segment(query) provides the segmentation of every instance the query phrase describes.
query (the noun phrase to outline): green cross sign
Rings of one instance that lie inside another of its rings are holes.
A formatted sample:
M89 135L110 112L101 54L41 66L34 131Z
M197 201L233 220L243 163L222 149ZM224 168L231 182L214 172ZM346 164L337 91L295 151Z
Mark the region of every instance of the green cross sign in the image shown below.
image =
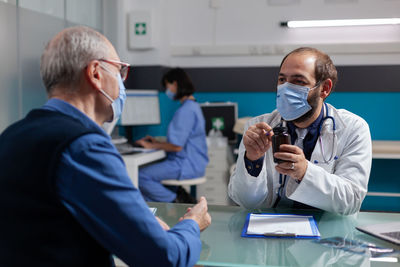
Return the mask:
M211 119L212 123L212 128L218 130L224 130L225 126L224 125L224 118L222 117L214 117Z
M138 22L140 23L135 23L135 34L138 35L146 35L147 31L146 23L142 22Z

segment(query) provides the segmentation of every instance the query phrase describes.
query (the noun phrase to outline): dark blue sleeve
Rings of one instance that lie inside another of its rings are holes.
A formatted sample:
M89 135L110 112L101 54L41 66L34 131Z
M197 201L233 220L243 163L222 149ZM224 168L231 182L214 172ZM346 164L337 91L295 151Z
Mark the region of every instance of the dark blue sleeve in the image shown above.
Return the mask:
M264 158L264 156L254 161L249 160L244 154L244 161L245 167L247 171L251 176L258 177L258 176L262 169Z
M101 244L109 251L131 266L192 266L198 261L201 251L200 230L196 222L192 220L184 220L178 223L168 231L163 230L149 209L140 192L132 183L127 173L123 160L115 148L108 140L101 136L93 134L89 134L82 137L73 142L67 150L63 153L57 175L57 190L62 202L82 226Z

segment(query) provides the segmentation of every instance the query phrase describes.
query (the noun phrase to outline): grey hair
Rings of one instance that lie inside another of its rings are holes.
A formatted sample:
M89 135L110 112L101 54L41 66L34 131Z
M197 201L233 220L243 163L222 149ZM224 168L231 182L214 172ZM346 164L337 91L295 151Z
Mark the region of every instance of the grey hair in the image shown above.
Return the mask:
M49 41L41 57L40 71L42 79L48 94L51 93L52 89L57 85L70 86L76 84L79 80L83 69L93 60L104 58L109 54L109 46L107 45L106 38L98 32L90 28L83 26L76 26L64 30L56 37Z

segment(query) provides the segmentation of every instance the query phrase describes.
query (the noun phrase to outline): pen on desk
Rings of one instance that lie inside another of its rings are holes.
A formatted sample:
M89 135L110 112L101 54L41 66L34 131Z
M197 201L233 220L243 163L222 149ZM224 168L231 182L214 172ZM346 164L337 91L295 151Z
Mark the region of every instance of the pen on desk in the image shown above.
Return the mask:
M263 234L265 235L263 236L276 237L295 237L298 236L294 233L290 233L276 232L267 232Z

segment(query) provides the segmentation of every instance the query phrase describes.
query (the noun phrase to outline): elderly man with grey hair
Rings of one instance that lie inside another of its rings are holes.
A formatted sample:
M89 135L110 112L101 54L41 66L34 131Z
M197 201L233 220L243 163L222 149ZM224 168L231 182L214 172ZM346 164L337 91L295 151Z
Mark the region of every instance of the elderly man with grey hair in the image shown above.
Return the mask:
M41 74L50 100L42 107L31 111L26 117L7 128L0 136L0 209L2 216L0 223L0 266L113 266L112 253L130 265L139 266L192 266L198 260L201 250L200 231L204 230L211 222L205 198L201 198L198 204L187 211L176 225L171 228L151 213L137 188L131 183L122 159L108 136L101 127L104 122L116 120L120 116L125 98L125 89L123 83L128 74L129 64L121 62L113 46L104 36L89 28L80 26L63 30L48 43L41 59Z

